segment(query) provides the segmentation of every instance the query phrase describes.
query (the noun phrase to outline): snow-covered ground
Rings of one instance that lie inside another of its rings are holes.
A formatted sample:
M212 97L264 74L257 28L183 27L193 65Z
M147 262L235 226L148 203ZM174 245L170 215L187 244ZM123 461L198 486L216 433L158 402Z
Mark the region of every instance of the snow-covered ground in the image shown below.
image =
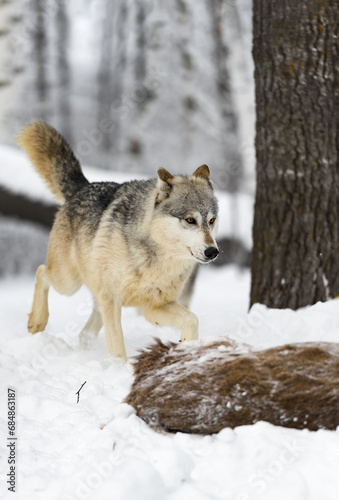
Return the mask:
M90 295L84 288L72 297L64 297L50 290L50 319L45 332L34 335L27 334L26 324L32 298L34 282L33 276L6 278L0 282L0 355L1 406L0 423L1 434L0 447L0 497L24 500L65 500L82 499L105 500L252 500L337 500L339 487L339 430L311 432L276 427L264 422L231 430L225 429L216 435L157 434L136 416L133 409L122 402L129 390L133 377L130 363L123 364L105 355L104 332L100 333L94 351L81 351L78 345L78 334L90 311ZM293 312L289 310L271 310L256 304L248 314L249 271L240 272L236 267L213 268L205 265L200 271L191 308L199 317L201 338L225 335L260 348L296 341L336 341L339 337L339 301L334 300ZM163 340L178 340L179 333L168 328L158 329L149 324L132 309L124 309L123 320L127 352L130 357L158 336ZM9 493L4 477L9 472L6 410L8 386L16 389L17 407L17 463L16 494ZM85 381L78 403L76 393Z

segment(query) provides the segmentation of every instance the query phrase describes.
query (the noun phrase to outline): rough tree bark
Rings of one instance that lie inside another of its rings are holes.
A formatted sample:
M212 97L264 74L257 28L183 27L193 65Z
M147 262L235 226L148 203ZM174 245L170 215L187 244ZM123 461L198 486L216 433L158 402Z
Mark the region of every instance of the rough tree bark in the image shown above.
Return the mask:
M339 0L301 0L295 3L284 0L253 0L253 54L255 65L256 105L257 117L256 132L257 184L253 237L251 304L259 302L271 307L295 309L339 295L339 169L338 162L339 134Z

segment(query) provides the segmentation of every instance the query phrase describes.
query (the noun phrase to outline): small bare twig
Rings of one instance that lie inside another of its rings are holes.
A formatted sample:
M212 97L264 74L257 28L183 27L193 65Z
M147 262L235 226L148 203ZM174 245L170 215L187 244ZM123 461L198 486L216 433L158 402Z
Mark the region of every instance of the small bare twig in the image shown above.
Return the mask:
M80 392L83 387L86 383L88 381L85 381L81 386L77 392L75 393L77 396L77 403L79 402Z

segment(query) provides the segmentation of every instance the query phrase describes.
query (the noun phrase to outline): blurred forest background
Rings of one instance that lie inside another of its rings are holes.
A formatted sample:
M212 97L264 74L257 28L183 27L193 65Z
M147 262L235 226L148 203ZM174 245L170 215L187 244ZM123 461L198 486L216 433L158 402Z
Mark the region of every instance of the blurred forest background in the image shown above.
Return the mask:
M252 0L71 0L1 0L0 8L0 273L22 270L21 256L9 260L15 246L24 252L37 242L37 230L45 243L46 236L41 227L19 221L15 216L34 221L33 213L40 213L39 223L48 228L52 217L48 215L48 203L36 196L30 185L21 189L18 197L15 187L23 170L16 170L15 143L14 138L22 126L35 119L45 120L65 136L83 165L89 165L112 172L154 176L160 165L174 173L190 173L203 162L209 164L216 188L228 193L230 201L231 237L235 240L242 240L238 230L241 215L239 205L243 193L252 199L254 192L254 87L252 54ZM41 260L40 250L29 252Z

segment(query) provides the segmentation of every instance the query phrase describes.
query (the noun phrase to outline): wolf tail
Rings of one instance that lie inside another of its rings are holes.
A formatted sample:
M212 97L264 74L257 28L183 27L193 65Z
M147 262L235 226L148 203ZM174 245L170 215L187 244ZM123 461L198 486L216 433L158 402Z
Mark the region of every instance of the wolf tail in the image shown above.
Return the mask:
M38 173L45 182L59 204L63 204L67 200L71 198L80 188L88 184L88 180L84 176L79 162L68 144L60 134L53 128L47 124L41 121L36 121L22 129L17 138L18 144L25 150Z

